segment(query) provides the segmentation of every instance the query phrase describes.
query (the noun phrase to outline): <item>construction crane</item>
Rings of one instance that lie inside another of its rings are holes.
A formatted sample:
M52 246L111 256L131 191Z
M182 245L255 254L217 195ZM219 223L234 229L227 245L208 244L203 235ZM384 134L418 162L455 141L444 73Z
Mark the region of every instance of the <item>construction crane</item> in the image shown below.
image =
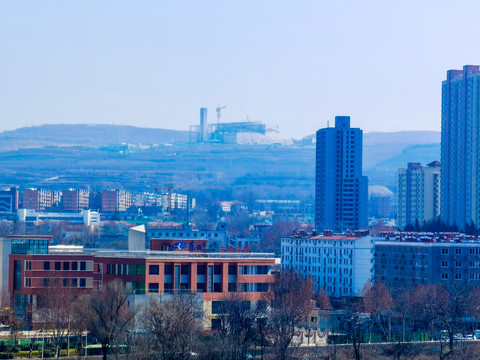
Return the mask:
M225 106L221 106L219 103L216 109L217 117L217 123L220 123L221 115L221 110L227 107Z

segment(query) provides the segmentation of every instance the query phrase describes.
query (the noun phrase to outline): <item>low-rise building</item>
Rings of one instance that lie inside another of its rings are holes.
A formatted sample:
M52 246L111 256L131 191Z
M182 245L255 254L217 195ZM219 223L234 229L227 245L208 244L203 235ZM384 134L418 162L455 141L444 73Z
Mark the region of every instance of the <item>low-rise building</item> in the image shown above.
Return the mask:
M29 226L33 225L36 221L66 221L73 225L77 224L83 224L89 226L100 226L100 213L94 211L88 210L83 210L79 213L69 213L47 212L38 212L34 210L26 209L18 209L17 215L18 221L25 222Z
M186 251L127 251L91 250L68 246L48 247L48 238L40 243L40 251L30 250L19 253L12 250L9 260L9 292L13 296L16 313L35 327L35 315L36 307L46 289L53 285L71 288L80 294L97 291L103 288L106 283L116 280L123 282L126 290L130 295L131 304L139 303L144 304L150 296L168 296L180 292L188 292L202 299L205 316L205 327L209 328L215 325L220 302L225 300L229 293L242 292L245 300L254 303L267 298L270 291L270 284L275 280L272 271L275 261L273 254L249 253L194 253Z
M448 287L465 288L471 286L480 287L480 242L477 238L458 233L398 233L383 234L385 236L375 242L375 258L374 277L375 281L382 281L393 291L413 288L419 285L434 284L442 284Z
M335 298L344 297L359 296L364 287L372 279L374 252L374 238L365 231L343 234L337 234L327 231L321 235L314 233L309 234L302 231L281 240L281 261L283 270L295 270L307 276L311 276L317 291L323 288L328 295Z

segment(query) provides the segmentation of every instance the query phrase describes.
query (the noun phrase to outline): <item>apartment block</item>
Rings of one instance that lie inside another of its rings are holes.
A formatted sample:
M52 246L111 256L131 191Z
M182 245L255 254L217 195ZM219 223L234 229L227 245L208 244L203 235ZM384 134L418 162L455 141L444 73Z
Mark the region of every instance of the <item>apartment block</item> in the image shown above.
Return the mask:
M442 120L441 143L442 178L441 205L441 216L444 222L453 225L457 225L461 230L472 221L478 228L480 224L480 203L479 158L480 144L479 140L480 128L480 66L467 65L461 70L449 70L445 81L442 82L442 101L441 114Z
M374 242L375 238L369 235L367 231L343 234L334 234L330 231L326 231L322 235L310 234L303 232L296 233L281 240L281 262L283 270L295 270L313 279L316 290L323 288L328 295L335 298L356 296L360 295L364 287L373 277Z
M397 209L398 223L398 228L403 229L409 225L422 224L439 218L440 214L441 173L441 164L437 161L433 161L423 168L420 163L409 163L407 168L402 168L398 170L397 184L398 194L398 205Z
M465 288L472 286L480 287L480 242L477 238L458 233L442 233L438 234L428 233L395 233L385 235L382 239L375 241L375 256L374 279L382 281L393 291L410 289L419 285L434 284L440 283L448 287Z
M102 192L102 212L125 212L132 204L132 200L131 193L127 192L123 190L106 190Z
M318 130L316 136L316 169L315 210L315 225L317 230L335 230L339 231L354 230L367 227L368 185L367 177L362 176L362 153L363 133L360 128L350 128L350 116L336 116L334 128L329 127Z
M84 209L89 209L89 195L90 195L88 190L83 190L69 189L62 191L62 207L63 211L68 212L78 212Z

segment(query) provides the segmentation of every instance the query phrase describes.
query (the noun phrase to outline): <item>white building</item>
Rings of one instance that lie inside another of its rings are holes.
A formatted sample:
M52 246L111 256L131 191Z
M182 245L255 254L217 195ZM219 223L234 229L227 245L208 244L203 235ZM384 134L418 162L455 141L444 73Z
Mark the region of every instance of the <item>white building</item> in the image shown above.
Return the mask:
M366 232L358 232L351 234L335 234L327 231L322 235L300 233L281 240L281 251L282 269L287 270L295 270L307 276L311 276L317 292L322 287L328 295L332 297L357 296L361 295L362 290L367 282L371 281L373 272L374 246L374 238Z
M435 161L428 164L427 167L423 167L418 163L408 163L408 168L402 168L398 170L398 206L397 210L398 216L398 224L399 228L404 229L408 225L422 224L434 220L440 216L440 192L441 185L440 181L441 175L441 167L440 162Z
M37 221L68 221L71 225L78 224L83 224L89 226L100 226L100 213L94 211L88 210L83 210L79 213L68 213L46 212L36 212L35 210L23 209L18 209L17 215L19 221L24 222L28 224L32 224Z

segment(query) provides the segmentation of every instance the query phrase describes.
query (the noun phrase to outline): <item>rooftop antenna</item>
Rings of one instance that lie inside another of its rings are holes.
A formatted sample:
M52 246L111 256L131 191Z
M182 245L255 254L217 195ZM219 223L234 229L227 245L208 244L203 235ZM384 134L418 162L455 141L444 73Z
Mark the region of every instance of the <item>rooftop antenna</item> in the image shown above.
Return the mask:
M221 115L221 110L227 107L225 106L221 106L219 103L216 109L217 117L217 123L220 123Z

